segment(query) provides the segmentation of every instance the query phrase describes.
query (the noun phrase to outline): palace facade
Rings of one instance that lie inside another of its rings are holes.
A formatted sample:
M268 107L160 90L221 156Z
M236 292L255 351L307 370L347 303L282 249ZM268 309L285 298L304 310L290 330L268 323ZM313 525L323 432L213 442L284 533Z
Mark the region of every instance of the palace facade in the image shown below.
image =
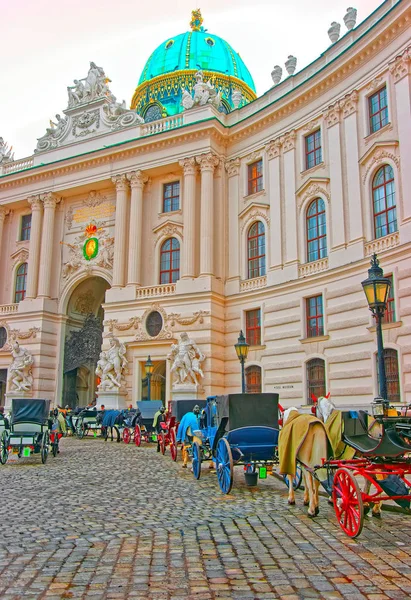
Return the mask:
M100 351L113 335L126 345L128 405L147 396L145 364L149 355L154 363L150 398L168 400L171 394L169 347L186 331L205 355L200 396L240 391L240 366L234 346L242 329L250 346L245 367L248 391L278 391L284 406L310 402L310 396L329 392L336 404L365 404L378 394L375 326L361 286L375 252L392 286L383 328L389 399L411 403L411 3L387 0L357 27L351 22L343 36L335 40L316 61L295 74L294 57L286 63L288 75L281 81L281 68L273 69L274 86L257 99L252 77L238 54L223 39L202 30L200 13L195 10L189 32L164 41L148 59L129 109L115 99L102 68L91 62L87 77L69 87L68 106L46 132L30 157L14 161L3 140L0 172L0 404L5 404L13 340L17 340L34 357L31 396L52 399L56 404L85 405L94 398L98 381L94 372Z

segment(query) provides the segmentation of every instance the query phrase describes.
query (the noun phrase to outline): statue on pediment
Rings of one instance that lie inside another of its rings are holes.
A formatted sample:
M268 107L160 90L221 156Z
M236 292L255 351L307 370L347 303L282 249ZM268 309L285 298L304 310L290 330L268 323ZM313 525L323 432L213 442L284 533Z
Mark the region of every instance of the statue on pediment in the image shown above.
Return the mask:
M194 92L193 98L186 89L182 89L182 105L186 111L194 106L204 106L207 104L211 104L218 110L221 105L221 92L217 92L210 80L205 83L203 73L200 69L195 75L196 83L193 88Z
M4 141L3 137L0 137L0 163L10 162L14 160L14 153L12 153L12 147L9 148L7 143L5 142Z

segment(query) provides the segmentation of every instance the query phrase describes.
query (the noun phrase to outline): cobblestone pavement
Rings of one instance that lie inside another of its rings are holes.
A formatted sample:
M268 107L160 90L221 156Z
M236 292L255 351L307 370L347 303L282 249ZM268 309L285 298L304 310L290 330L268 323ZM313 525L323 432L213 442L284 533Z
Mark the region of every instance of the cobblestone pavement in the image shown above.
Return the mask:
M257 488L245 488L241 466L237 469L235 485L229 497L220 494L215 473L206 470L199 481L167 456L157 454L153 445L140 448L93 439L78 440L70 438L63 440L61 454L41 465L38 455L0 467L2 519L0 529L0 599L137 599L146 600L282 599L293 600L315 598L327 599L374 600L411 598L411 517L385 512L381 521L368 516L361 537L356 541L345 536L336 524L333 509L322 498L320 516L314 520L307 518L300 491L295 507L288 507L286 486L271 476Z

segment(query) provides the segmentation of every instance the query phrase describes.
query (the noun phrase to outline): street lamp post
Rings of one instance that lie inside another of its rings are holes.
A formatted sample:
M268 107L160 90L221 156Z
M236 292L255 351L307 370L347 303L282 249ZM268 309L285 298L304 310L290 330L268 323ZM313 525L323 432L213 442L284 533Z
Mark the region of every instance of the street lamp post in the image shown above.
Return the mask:
M387 402L387 388L382 331L382 320L387 304L387 300L391 284L390 280L383 277L383 271L379 264L376 253L374 253L371 260L371 267L368 271L368 278L361 283L363 287L369 307L376 320L377 344L378 369L379 377L379 395L384 404Z
M147 378L147 398L150 402L151 398L151 378L153 373L154 367L154 365L149 355L147 360L145 364L145 371Z
M245 373L244 364L247 358L249 348L249 344L247 343L243 334L242 329L238 338L237 344L236 342L235 347L236 352L241 364L242 382L242 393L246 393Z

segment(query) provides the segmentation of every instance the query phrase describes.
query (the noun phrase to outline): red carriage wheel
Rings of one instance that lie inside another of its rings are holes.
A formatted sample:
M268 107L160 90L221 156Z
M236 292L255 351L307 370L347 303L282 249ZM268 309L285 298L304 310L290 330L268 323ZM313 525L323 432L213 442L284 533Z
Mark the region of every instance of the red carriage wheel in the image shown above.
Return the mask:
M134 431L134 441L136 445L136 446L140 447L141 445L141 431L139 425L136 425Z
M164 455L166 450L166 443L164 431L161 431L158 438L159 440L159 444L161 453Z
M351 471L345 468L339 468L336 472L334 478L332 496L334 505L334 509L340 526L347 535L354 538L360 534L362 530L364 519L364 510L361 490L356 479Z
M175 429L171 427L170 434L170 451L172 460L175 461L177 460L177 446Z
M128 427L125 427L123 431L123 439L124 443L129 444L131 439L131 436L130 431Z

